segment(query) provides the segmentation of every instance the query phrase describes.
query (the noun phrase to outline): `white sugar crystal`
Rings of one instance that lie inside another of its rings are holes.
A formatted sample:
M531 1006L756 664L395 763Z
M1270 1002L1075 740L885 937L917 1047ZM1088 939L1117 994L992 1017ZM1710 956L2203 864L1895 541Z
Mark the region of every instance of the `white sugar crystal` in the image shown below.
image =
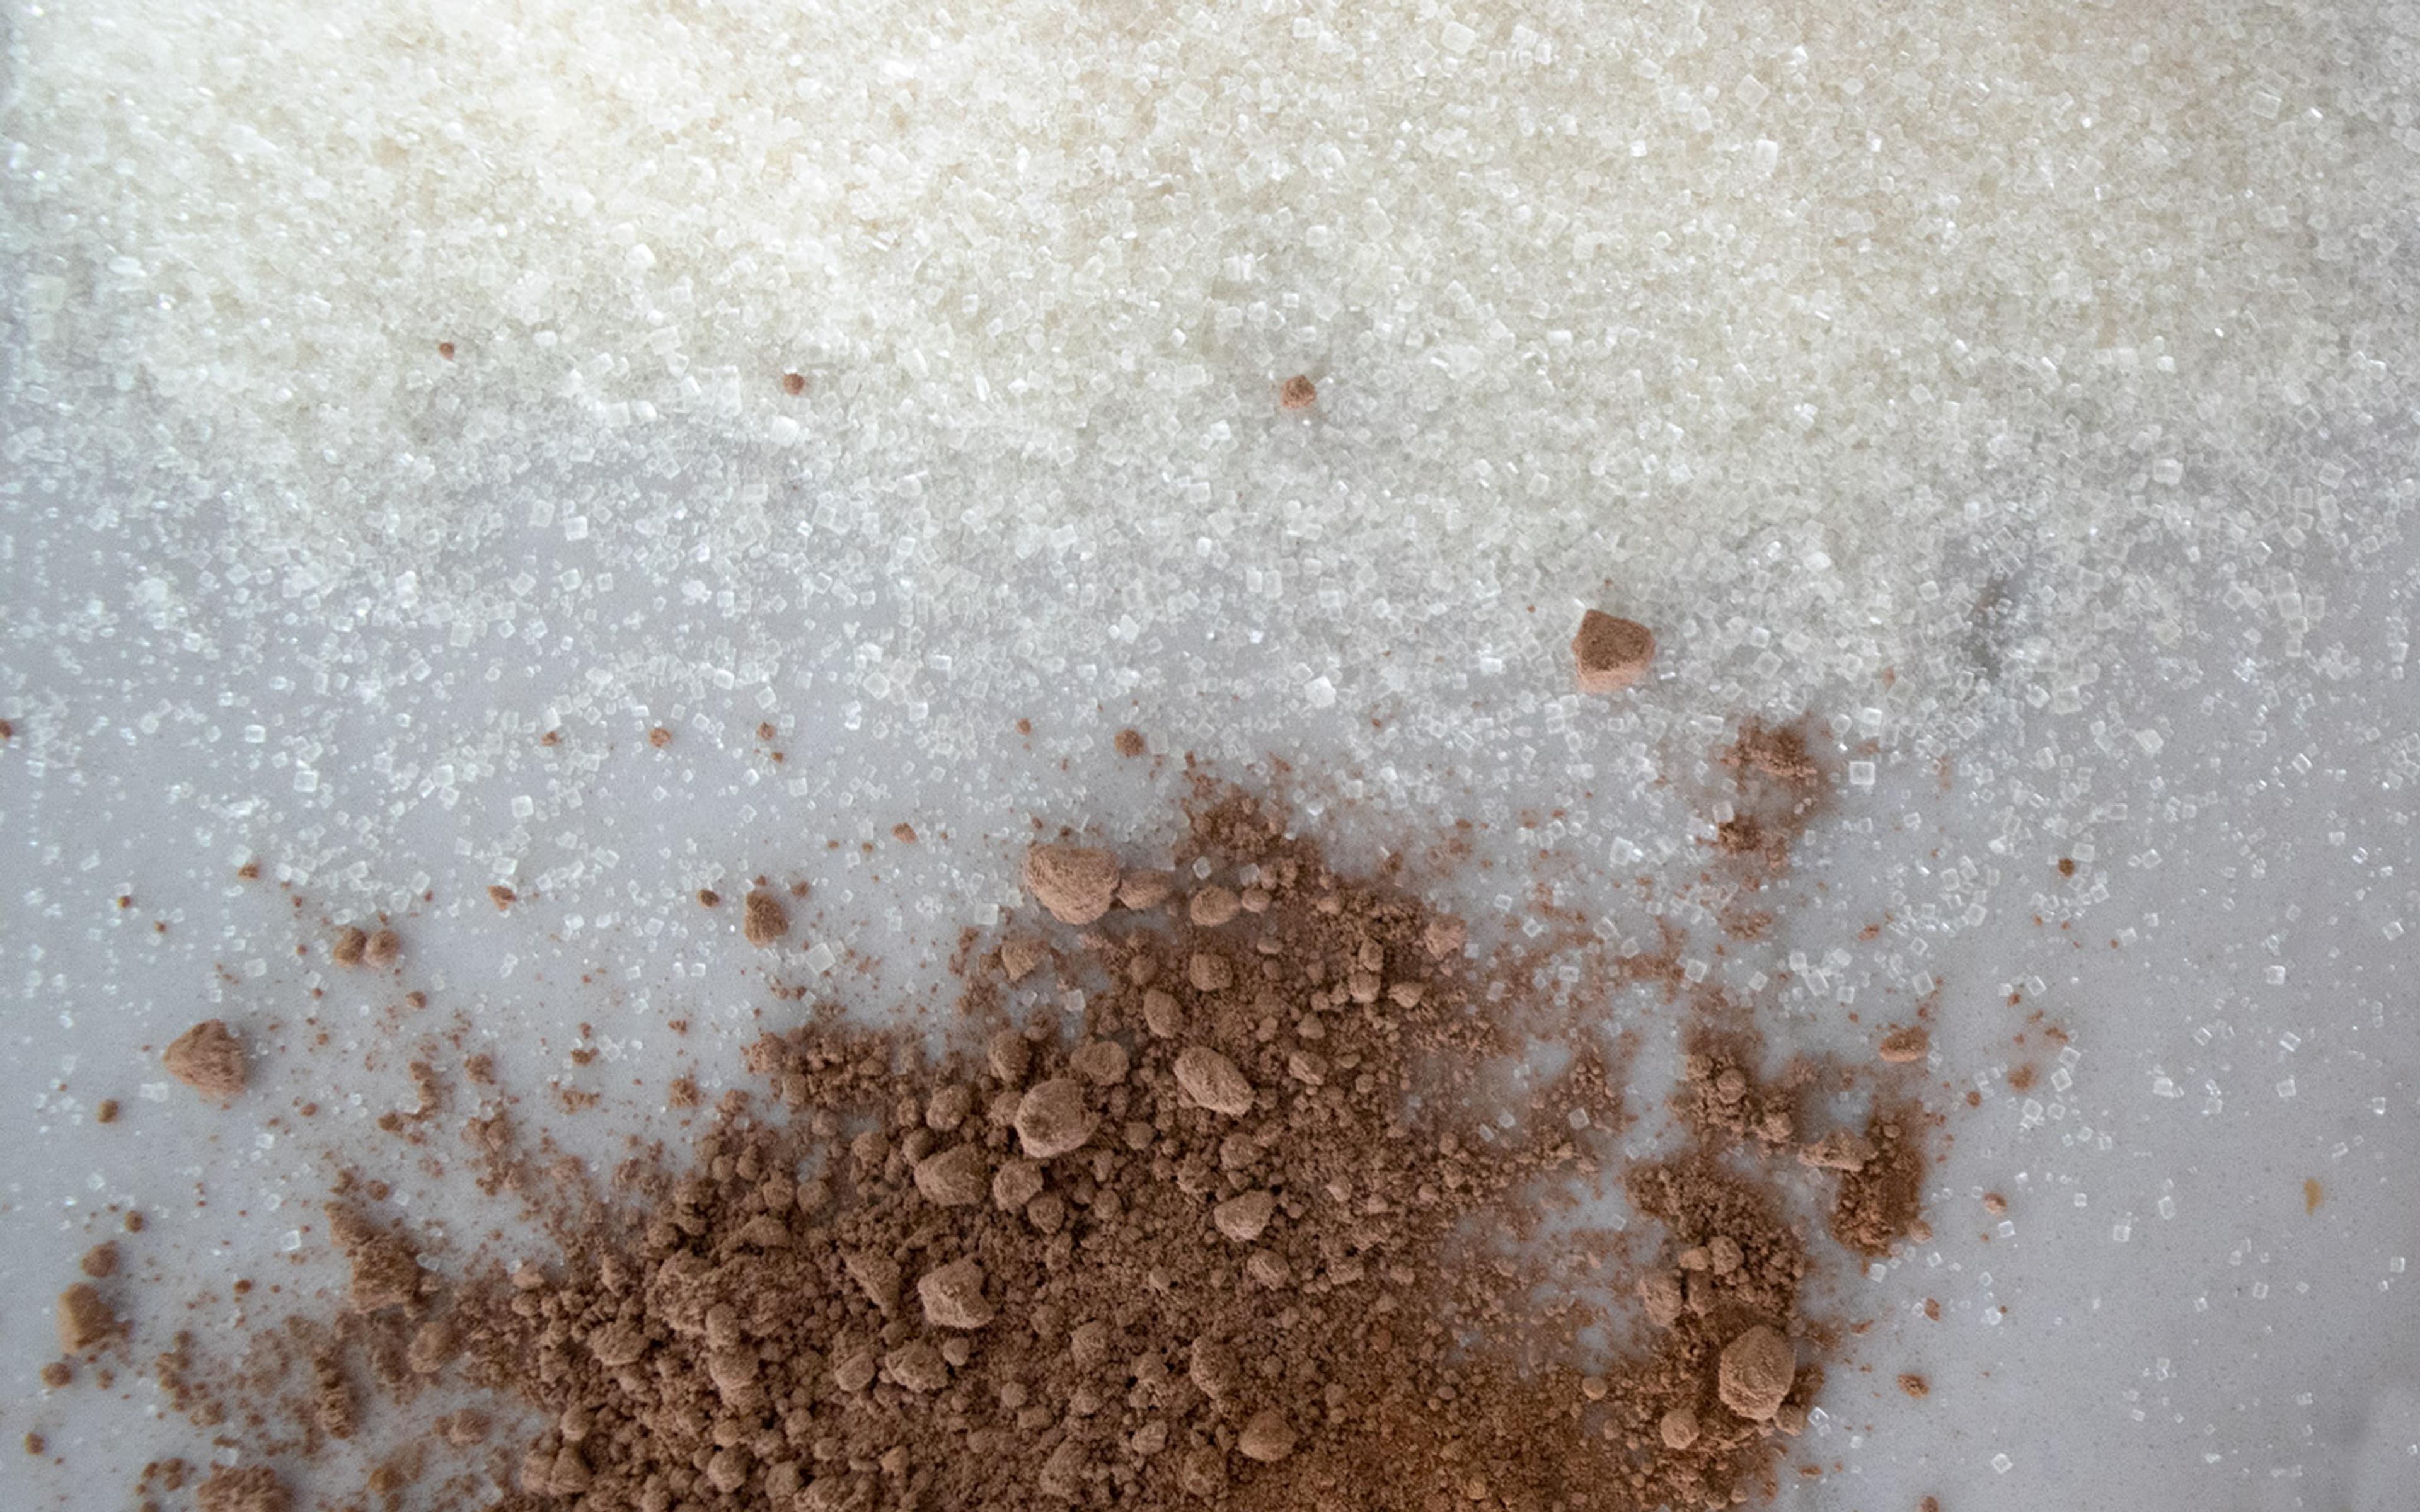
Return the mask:
M2032 794L2165 752L2106 653L2226 637L2355 676L2319 572L2409 508L2399 457L2416 306L2379 295L2407 257L2412 143L2403 90L2306 9L2256 7L2186 46L2150 14L2112 14L2090 48L1985 8L1740 21L1701 8L1199 9L1138 41L1065 8L455 7L88 0L12 14L0 285L20 290L0 402L9 505L101 477L136 478L142 562L112 603L168 647L190 631L247 690L255 632L292 617L347 626L288 675L376 715L382 806L362 806L314 733L232 703L209 716L269 766L245 829L297 837L288 882L379 855L422 806L508 795L523 839L571 828L582 731L639 691L833 725L941 764L989 760L993 705L1060 689L1222 712L1166 748L1257 760L1305 709L1390 707L1384 734L1330 717L1350 759L1415 736L1504 775L1630 788L1641 751L1751 709L1838 713L1894 754L1847 768L1864 789L1899 752L1960 755L2001 717L2088 715L2099 730L2026 733ZM1616 601L1659 634L1653 697L1564 707L1570 613ZM579 656L534 727L460 733L390 722L425 692L519 691L527 669ZM805 805L844 806L845 782L804 762L760 779ZM1923 931L2023 905L1964 878ZM574 895L592 859L542 855L532 889ZM1401 793L1434 752L1405 748L1357 768ZM659 595L669 607L627 646L612 634ZM573 739L534 768L530 738L563 724ZM1317 400L1280 408L1297 374Z

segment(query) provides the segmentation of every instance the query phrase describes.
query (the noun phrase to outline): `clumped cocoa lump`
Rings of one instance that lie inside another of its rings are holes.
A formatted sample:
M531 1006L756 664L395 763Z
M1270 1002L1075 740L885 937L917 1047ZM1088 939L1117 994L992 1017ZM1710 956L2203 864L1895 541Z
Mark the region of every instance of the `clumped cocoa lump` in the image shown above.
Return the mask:
M787 911L776 894L768 888L760 887L751 890L744 898L742 928L744 937L750 944L762 948L773 945L787 935L790 926ZM708 895L701 892L702 901Z
M1879 1109L1872 1115L1855 1152L1863 1156L1853 1167L1842 1164L1841 1184L1829 1218L1830 1232L1844 1245L1868 1258L1885 1256L1901 1241L1921 1229L1921 1184L1925 1161L1923 1138L1925 1114L1914 1106Z
M1295 375L1286 379L1280 388L1280 402L1282 409L1289 410L1300 410L1312 407L1317 401L1317 389L1313 380L1306 375Z
M246 1069L242 1047L222 1020L209 1019L194 1026L169 1044L163 1054L163 1065L173 1077L207 1096L230 1098L241 1092L246 1085Z
M1772 726L1753 719L1743 721L1733 744L1719 755L1733 779L1732 813L1717 823L1714 844L1723 855L1761 862L1767 871L1778 872L1787 865L1789 849L1821 808L1823 781L1821 769L1808 750L1804 731L1796 725Z
M104 1242L88 1249L79 1261L79 1269L85 1276L95 1279L104 1279L114 1274L118 1267L120 1253L116 1242Z
M71 1355L80 1354L106 1341L117 1329L116 1316L95 1287L82 1281L61 1291L56 1303L55 1317L57 1339L62 1352Z
M349 926L338 931L329 947L330 958L339 965L350 967L361 964L365 958L369 942L369 933L358 927Z
M394 929L381 928L369 934L364 949L363 957L368 964L379 965L392 964L399 956L401 946L400 937Z
M1639 623L1589 608L1572 642L1578 692L1590 696L1619 692L1636 684L1651 667L1656 644L1652 632Z
M1029 849L1024 865L1024 881L1037 902L1061 922L1072 925L1089 925L1107 914L1119 893L1120 870L1116 859L1107 850L1062 843L1038 844Z
M1119 757L1130 759L1143 755L1147 748L1144 735L1131 726L1119 730L1114 737L1114 748Z
M411 1304L418 1296L421 1274L415 1253L405 1240L378 1227L357 1210L342 1204L330 1204L327 1210L330 1235L351 1265L348 1303L353 1312L369 1313Z
M1894 1063L1912 1063L1925 1059L1930 1050L1929 1033L1921 1026L1912 1026L1893 1031L1885 1037L1878 1046L1877 1054L1883 1061Z
M194 1504L198 1512L288 1512L293 1503L289 1489L271 1468L265 1466L218 1467L194 1490Z
M1493 980L1458 927L1384 886L1340 874L1261 802L1202 790L1174 859L1192 892L1112 913L1123 873L1112 856L1056 872L1057 846L1034 895L1090 917L1059 945L1069 980L1090 982L1079 1015L1022 1026L1004 1019L996 978L970 981L956 1046L852 1026L835 1005L754 1044L746 1060L771 1096L726 1095L683 1167L622 1182L627 1200L557 1226L555 1246L440 1282L401 1238L347 1207L330 1210L330 1230L353 1265L351 1336L399 1336L410 1389L494 1392L497 1422L541 1423L511 1447L503 1504L519 1512L833 1512L840 1508L1138 1506L1411 1511L1447 1504L1610 1510L1722 1505L1766 1488L1822 1381L1797 1298L1808 1257L1761 1162L1792 1154L1793 1134L1622 1168L1619 1064L1559 1019L1526 964ZM1560 1262L1513 1249L1558 1203L1618 1179L1651 1228L1563 1238ZM1541 1033L1565 1033L1570 1065L1543 1088L1506 1075ZM1600 1296L1536 1300L1556 1278L1592 1270L1613 1284ZM448 1411L428 1452L477 1445ZM1598 1328L1629 1343L1609 1361L1580 1344Z

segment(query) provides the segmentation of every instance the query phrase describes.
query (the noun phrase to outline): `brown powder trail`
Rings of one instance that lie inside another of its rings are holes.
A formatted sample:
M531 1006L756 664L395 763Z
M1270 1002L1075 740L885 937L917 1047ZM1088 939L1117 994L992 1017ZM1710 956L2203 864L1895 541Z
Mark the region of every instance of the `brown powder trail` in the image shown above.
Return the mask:
M1461 928L1380 881L1342 875L1266 802L1198 779L1174 873L1128 871L1107 850L1038 846L1024 872L1039 901L968 983L953 1044L849 1026L832 1004L747 1052L764 1094L728 1093L683 1163L625 1173L617 1198L565 1203L550 1247L511 1252L448 1280L422 1267L409 1235L348 1196L328 1211L353 1276L314 1364L316 1425L291 1443L372 1432L391 1404L430 1388L465 1402L446 1422L539 1422L501 1467L502 1506L618 1512L1109 1506L1615 1509L1725 1504L1773 1487L1779 1453L1822 1387L1828 1335L1798 1309L1810 1258L1778 1181L1806 1163L1787 1086L1761 1087L1744 1050L1701 1036L1690 1057L1685 1148L1652 1165L1621 1161L1622 1072L1520 968L1495 975ZM1922 1163L1914 1109L1876 1119L1844 1162L1834 1234L1862 1254L1905 1231ZM1663 1233L1544 1235L1540 1217L1616 1192ZM1013 980L1047 997L1052 975L1090 983L1080 1024L1013 1023L1002 1005ZM535 1192L565 1173L511 1170L500 1119L473 1126L499 1191ZM1536 1037L1559 1037L1575 1054L1550 1086L1524 1087L1505 1074ZM1600 1324L1630 1341L1608 1361L1579 1343ZM489 1454L449 1427L426 1452ZM344 1348L386 1365L349 1373Z

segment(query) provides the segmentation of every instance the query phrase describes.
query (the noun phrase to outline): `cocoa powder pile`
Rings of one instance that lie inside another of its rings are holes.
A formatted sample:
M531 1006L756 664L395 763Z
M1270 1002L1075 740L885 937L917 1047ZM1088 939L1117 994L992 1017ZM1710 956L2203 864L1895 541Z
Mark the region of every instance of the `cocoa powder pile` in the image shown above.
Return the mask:
M353 1270L343 1326L313 1364L327 1437L427 1390L460 1404L426 1445L493 1475L432 1477L454 1504L611 1512L873 1512L874 1508L1609 1509L1728 1505L1772 1488L1781 1452L1805 1424L1829 1335L1798 1312L1809 1251L1779 1181L1819 1165L1896 1199L1900 1151L1920 1168L1915 1138L1836 1130L1811 1141L1776 1091L1705 1051L1692 1057L1680 1153L1624 1168L1619 1047L1555 1014L1525 971L1491 977L1460 926L1377 881L1342 876L1260 800L1199 783L1173 872L1130 870L1103 847L1038 844L1023 866L1037 904L969 980L951 1048L848 1025L833 1006L748 1052L762 1093L731 1092L679 1170L633 1171L542 1253L514 1253L448 1283L419 1264L406 1230L348 1194L331 1226ZM1580 1226L1576 1204L1617 1188L1652 1225L1622 1234ZM1854 1250L1890 1242L1871 1191L1833 1229ZM1571 1051L1550 1084L1524 1084L1513 1069L1540 1037ZM488 1414L539 1429L483 1464ZM346 1339L369 1361L374 1401L347 1390ZM1626 1343L1606 1356L1580 1342L1596 1329ZM502 1136L493 1119L471 1131L490 1150Z

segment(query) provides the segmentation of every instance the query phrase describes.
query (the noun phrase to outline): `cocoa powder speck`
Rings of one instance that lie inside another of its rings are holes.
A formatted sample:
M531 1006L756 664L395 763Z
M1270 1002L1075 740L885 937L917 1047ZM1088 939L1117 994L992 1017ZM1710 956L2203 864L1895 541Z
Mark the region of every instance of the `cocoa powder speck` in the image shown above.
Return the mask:
M195 1025L170 1043L163 1054L163 1065L173 1077L207 1096L231 1098L244 1089L247 1078L243 1049L224 1022L213 1018Z

